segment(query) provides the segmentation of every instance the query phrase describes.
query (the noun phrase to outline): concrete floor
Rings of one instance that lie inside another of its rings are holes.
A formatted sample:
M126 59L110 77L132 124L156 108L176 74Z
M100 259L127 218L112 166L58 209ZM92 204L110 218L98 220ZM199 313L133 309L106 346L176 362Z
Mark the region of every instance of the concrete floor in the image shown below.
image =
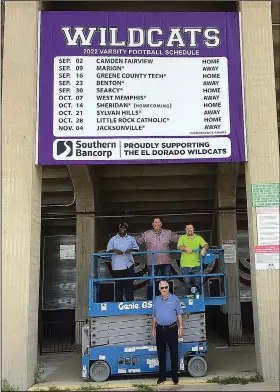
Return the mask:
M208 384L192 385L191 390L194 391L202 391L200 392L207 391L241 391L278 391L280 390L279 380L277 381L273 381L257 383L252 383L245 385L238 385L234 384L228 385ZM190 387L189 385L187 386L181 386L176 389L176 391L190 391Z
M183 385L190 384L195 385L200 384L205 386L200 390L213 390L213 384L205 384L206 381L216 376L224 377L231 376L238 376L242 377L256 375L255 346L249 345L228 347L221 339L208 344L208 353L207 357L208 369L207 375L202 378L193 378L184 374L180 378L180 386L176 387L176 390L183 390ZM73 387L79 387L84 383L81 377L81 354L77 353L62 353L58 354L49 354L41 356L38 361L43 364L44 370L44 375L41 382L37 384L32 388L41 388L53 386L62 387L62 386ZM156 385L157 376L150 376L133 376L113 377L101 385L107 388L132 388L133 384L138 384L144 382L150 385ZM173 385L171 381L165 382L165 388ZM212 387L212 389L205 389L204 387ZM219 388L226 386L218 385ZM216 389L220 391L225 389ZM238 385L238 388L242 385Z

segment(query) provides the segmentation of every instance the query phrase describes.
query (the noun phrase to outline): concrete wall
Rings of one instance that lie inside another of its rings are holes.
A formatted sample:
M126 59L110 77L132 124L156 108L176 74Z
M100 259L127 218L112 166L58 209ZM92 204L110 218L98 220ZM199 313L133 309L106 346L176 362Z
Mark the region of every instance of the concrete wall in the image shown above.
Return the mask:
M36 103L36 92L37 60L36 54L37 38L38 2L28 1L6 2L5 19L3 71L2 141L4 146L2 160L2 186L3 197L2 201L3 215L2 226L3 230L2 239L3 243L2 254L2 356L2 377L23 391L33 383L37 365L38 297L39 291L40 246L41 178L41 169L35 167Z
M279 290L279 270L256 271L254 247L257 243L256 210L252 207L251 184L279 183L279 144L277 126L275 83L271 15L271 3L266 1L240 1L242 36L242 48L244 76L244 89L246 124L247 132L248 162L245 166L247 193L248 220L250 247L252 290L256 349L257 366L258 372L266 379L279 379Z

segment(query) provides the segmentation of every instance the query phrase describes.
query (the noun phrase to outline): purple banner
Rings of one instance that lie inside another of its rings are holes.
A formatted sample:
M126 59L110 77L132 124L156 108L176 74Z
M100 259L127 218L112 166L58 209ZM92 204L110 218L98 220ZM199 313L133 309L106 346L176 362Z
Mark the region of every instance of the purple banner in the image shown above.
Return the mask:
M241 162L246 160L243 114L239 25L239 13L218 12L204 13L166 12L63 12L41 12L40 34L38 150L38 165L82 164L181 163L210 162Z

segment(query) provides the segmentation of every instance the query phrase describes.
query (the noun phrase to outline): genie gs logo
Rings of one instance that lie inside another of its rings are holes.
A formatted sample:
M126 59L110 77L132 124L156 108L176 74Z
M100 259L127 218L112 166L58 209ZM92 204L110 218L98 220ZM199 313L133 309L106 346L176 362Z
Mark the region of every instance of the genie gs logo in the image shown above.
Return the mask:
M143 304L135 303L128 303L120 302L118 306L118 309L121 310L128 310L141 309L139 308L146 309L151 309L153 306L153 302L151 301L145 301L141 303Z
M53 155L55 159L60 160L66 159L72 157L73 155L73 141L69 140L57 140L54 144L53 151Z

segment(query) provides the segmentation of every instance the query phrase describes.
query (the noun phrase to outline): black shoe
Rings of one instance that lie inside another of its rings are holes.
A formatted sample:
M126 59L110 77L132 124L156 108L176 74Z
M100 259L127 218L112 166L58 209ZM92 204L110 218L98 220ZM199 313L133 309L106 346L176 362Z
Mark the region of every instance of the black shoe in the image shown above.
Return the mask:
M159 379L158 378L157 383L158 385L163 383L167 380L163 379L165 380Z
M173 379L173 383L174 385L178 385L179 381L178 379Z

